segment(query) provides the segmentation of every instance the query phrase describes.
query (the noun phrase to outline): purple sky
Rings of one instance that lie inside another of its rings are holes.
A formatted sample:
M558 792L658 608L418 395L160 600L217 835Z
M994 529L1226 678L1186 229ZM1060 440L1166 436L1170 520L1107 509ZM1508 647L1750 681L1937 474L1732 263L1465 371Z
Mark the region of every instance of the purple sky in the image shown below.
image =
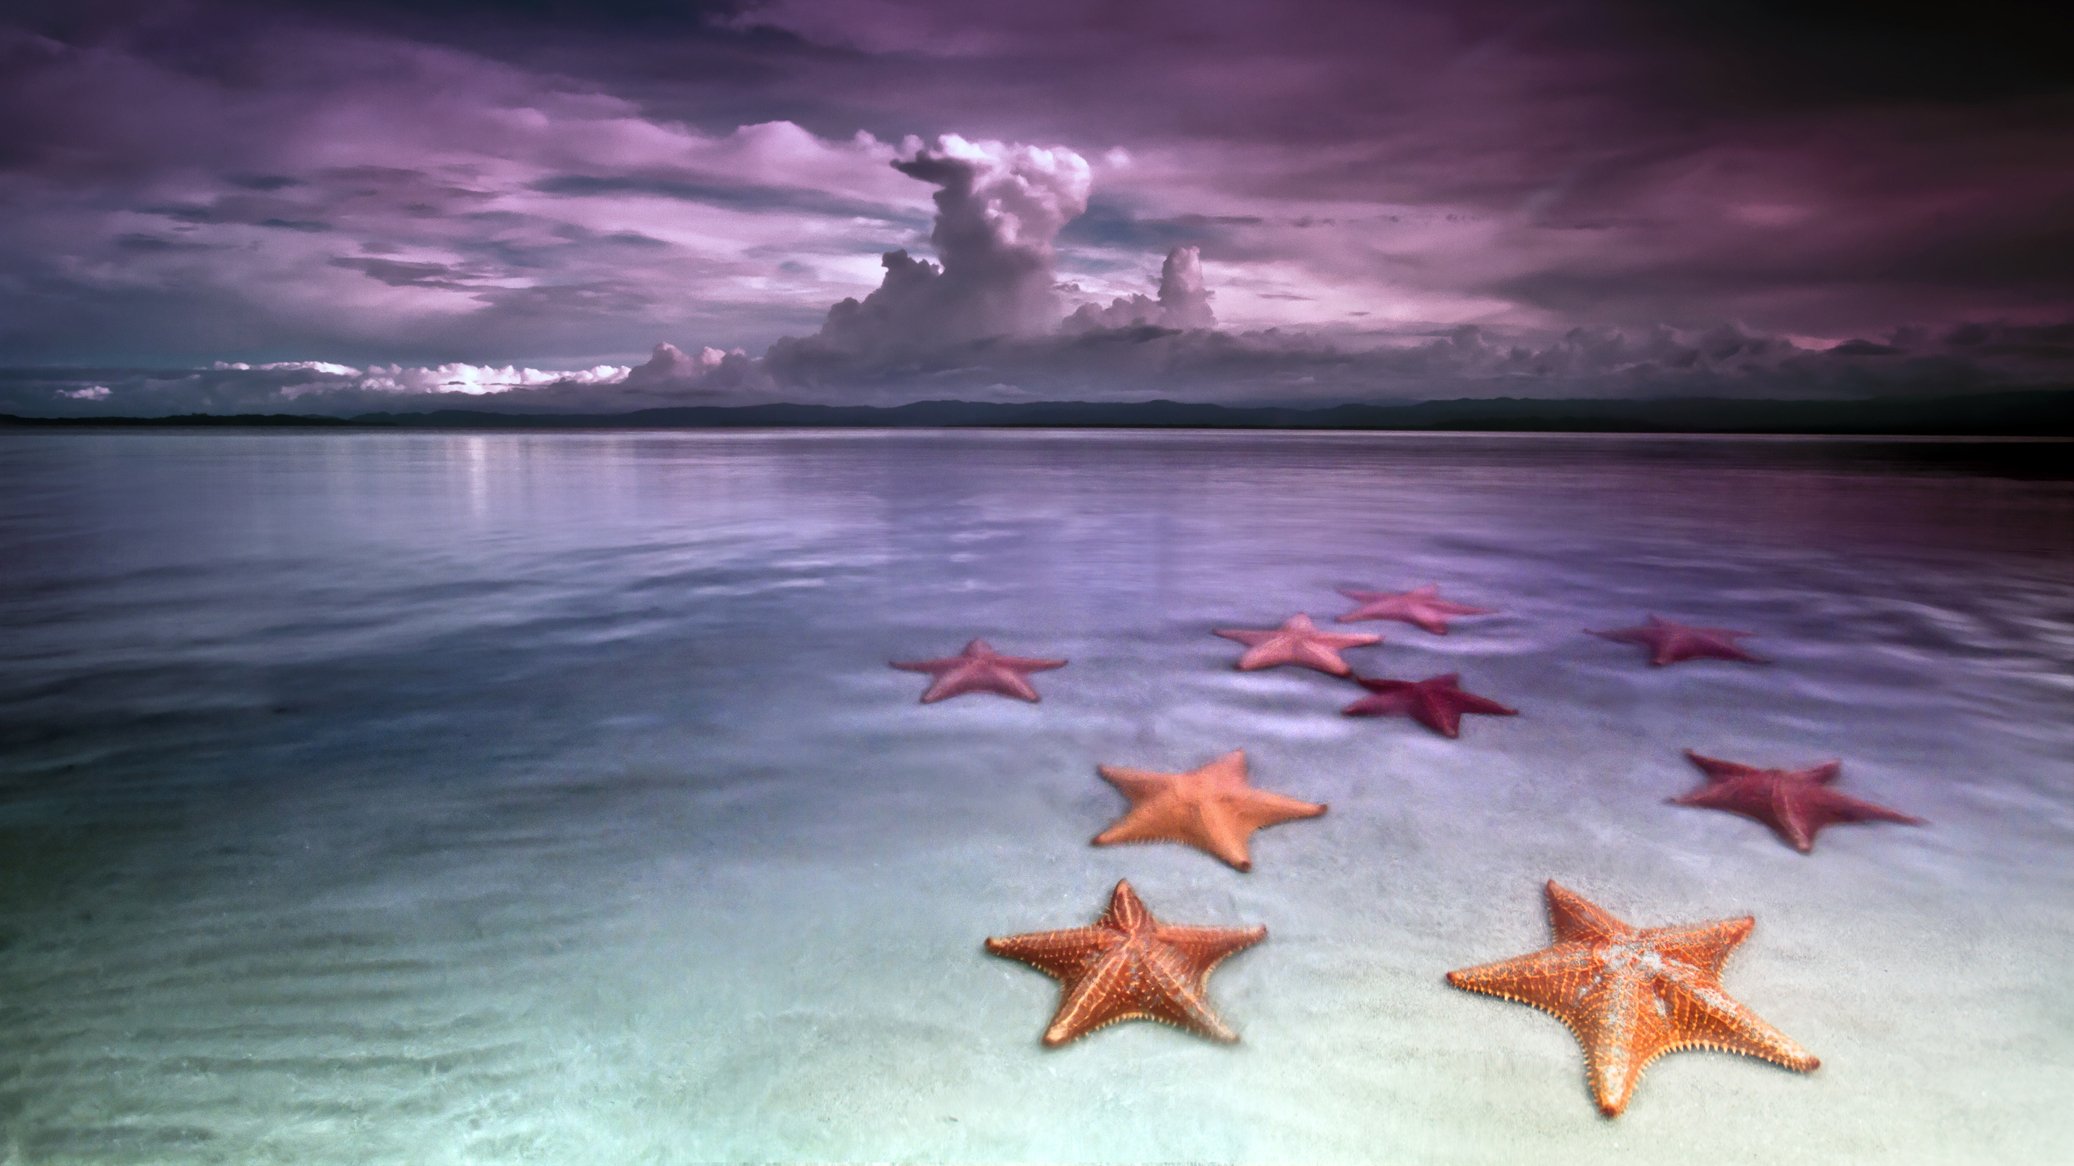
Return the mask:
M1918 18L1875 4L1667 2L985 2L977 0L117 2L11 0L0 16L0 410L25 413L482 406L609 409L698 401L1175 396L1248 401L1631 393L1858 394L2074 382L2074 27L2043 4L1976 3Z

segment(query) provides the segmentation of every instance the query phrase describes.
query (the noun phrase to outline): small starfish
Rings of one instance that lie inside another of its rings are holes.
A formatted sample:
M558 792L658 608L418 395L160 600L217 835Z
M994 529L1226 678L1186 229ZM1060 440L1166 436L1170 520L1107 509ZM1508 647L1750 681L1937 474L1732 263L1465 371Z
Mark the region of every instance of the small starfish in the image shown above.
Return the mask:
M931 703L971 692L992 692L1033 702L1041 699L1024 674L1064 667L1068 661L999 655L985 640L975 639L968 643L960 655L941 659L891 662L891 667L908 671L930 673L935 679L920 698L921 703Z
M1752 917L1659 928L1634 928L1551 879L1545 888L1554 944L1531 954L1446 973L1452 986L1538 1007L1568 1025L1583 1048L1591 1090L1601 1112L1610 1118L1623 1112L1646 1066L1662 1054L1692 1047L1742 1053L1806 1073L1819 1066L1818 1058L1729 996L1718 976L1728 955L1755 928Z
M1811 852L1815 836L1824 827L1837 823L1882 821L1922 826L1924 820L1836 792L1828 785L1840 775L1841 762L1831 761L1800 769L1763 769L1712 758L1687 749L1684 754L1707 775L1707 785L1671 800L1673 804L1718 809L1740 814L1770 826L1781 838L1804 854Z
M1093 926L986 939L985 951L1029 964L1062 983L1061 1002L1041 1042L1051 1048L1121 1020L1146 1019L1178 1027L1226 1044L1238 1041L1237 1035L1210 1009L1206 996L1206 978L1224 959L1266 938L1265 926L1242 929L1170 925L1155 919L1126 881L1118 881L1107 909Z
M1430 584L1399 594L1341 588L1340 593L1361 605L1338 618L1340 623L1361 620L1396 620L1413 624L1431 633L1445 635L1448 631L1447 619L1452 616L1488 614L1493 610L1460 604L1438 598L1437 584Z
M1382 636L1362 633L1332 633L1319 631L1307 614L1299 613L1274 630L1216 629L1214 634L1249 646L1236 665L1239 670L1257 670L1288 664L1311 668L1334 676L1348 676L1353 670L1338 654L1345 648L1374 645L1382 642Z
M1113 766L1098 766L1098 773L1131 800L1130 810L1092 840L1097 845L1137 842L1170 841L1193 846L1244 872L1251 868L1247 839L1256 829L1292 820L1323 815L1328 807L1257 789L1248 784L1244 751L1232 751L1197 769L1183 773L1165 773Z
M1461 689L1458 674L1447 674L1415 681L1353 677L1373 694L1360 699L1341 710L1345 716L1407 715L1446 737L1458 737L1461 716L1465 713L1517 716L1517 710Z
M1710 658L1758 663L1770 662L1747 651L1734 642L1735 638L1751 636L1757 633L1729 629L1689 626L1661 619L1652 613L1644 626L1602 631L1587 630L1591 634L1616 641L1641 645L1650 648L1650 665L1661 666L1696 658Z

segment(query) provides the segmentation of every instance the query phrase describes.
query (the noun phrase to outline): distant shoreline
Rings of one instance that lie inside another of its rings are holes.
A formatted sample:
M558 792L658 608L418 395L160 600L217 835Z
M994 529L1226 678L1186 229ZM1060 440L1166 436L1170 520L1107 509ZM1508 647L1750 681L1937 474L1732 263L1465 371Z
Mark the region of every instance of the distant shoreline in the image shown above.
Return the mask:
M0 414L0 428L290 428L418 430L854 428L1161 429L1748 435L2074 438L2074 389L2033 389L1944 396L1844 400L1620 399L1466 399L1385 405L1357 404L1318 407L1230 406L1171 401L1005 403L929 401L893 406L783 404L674 407L601 414L506 413L489 410L441 410L418 413L370 413L350 417L286 414L192 414L162 417L28 417Z

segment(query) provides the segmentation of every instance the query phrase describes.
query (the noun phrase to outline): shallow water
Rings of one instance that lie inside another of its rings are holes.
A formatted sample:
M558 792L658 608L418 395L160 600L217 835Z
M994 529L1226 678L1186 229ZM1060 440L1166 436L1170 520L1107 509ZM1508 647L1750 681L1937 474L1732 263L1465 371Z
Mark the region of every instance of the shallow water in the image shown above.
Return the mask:
M2063 967L2074 933L2074 493L2063 445L1284 434L970 433L211 434L166 432L0 437L0 1163L692 1162L785 1160L2010 1162L2048 1160L2074 1142L2074 1006ZM1729 991L1824 1059L1808 1076L1729 1054L1685 1052L1657 1062L1617 1122L1594 1113L1574 1039L1540 1012L1447 988L1442 973L1544 945L1540 884L1554 877L1639 926L1754 914L1758 925L1724 972ZM1167 920L1270 929L1210 979L1211 1001L1243 1038L1230 1048L1147 1023L1116 1026L1052 1052L1037 1046L1058 994L1042 975L980 951L984 936L1088 923L1123 876ZM1453 673L1521 715L1470 718L1453 742L1404 720L1339 717L1358 689L1315 672L1233 672L1237 648L1208 631L1346 611L1338 586L1399 590L1432 580L1451 598L1500 609L1439 638L1399 623L1347 658L1368 675ZM1089 847L1124 805L1094 766L1185 769L1243 747L1257 784L1333 807L1255 836L1250 875L1179 846ZM1842 789L1930 821L1830 828L1805 857L1750 820L1664 804L1699 783L1683 748L1770 766L1843 758ZM979 694L922 707L923 679L884 662L952 653L976 635L1011 653L1068 657L1035 706ZM1649 614L1750 630L1769 667L1704 661L1652 670L1637 649L1582 634Z

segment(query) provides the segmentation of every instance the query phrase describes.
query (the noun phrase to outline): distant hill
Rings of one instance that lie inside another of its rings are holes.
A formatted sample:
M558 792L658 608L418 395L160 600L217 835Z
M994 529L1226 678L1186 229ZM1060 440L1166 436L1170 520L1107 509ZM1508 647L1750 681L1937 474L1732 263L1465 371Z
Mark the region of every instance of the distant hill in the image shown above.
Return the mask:
M363 427L415 429L719 428L772 427L851 428L1151 428L1501 431L1552 432L2074 436L2074 389L2037 389L1960 395L1849 400L1617 399L1572 400L1501 398L1318 407L1241 407L1171 401L1007 403L928 401L890 407L781 404L658 408L613 414L526 414L471 410L365 414L349 418L279 414L231 415L196 414L158 418L28 418L0 414L0 426L125 427Z

